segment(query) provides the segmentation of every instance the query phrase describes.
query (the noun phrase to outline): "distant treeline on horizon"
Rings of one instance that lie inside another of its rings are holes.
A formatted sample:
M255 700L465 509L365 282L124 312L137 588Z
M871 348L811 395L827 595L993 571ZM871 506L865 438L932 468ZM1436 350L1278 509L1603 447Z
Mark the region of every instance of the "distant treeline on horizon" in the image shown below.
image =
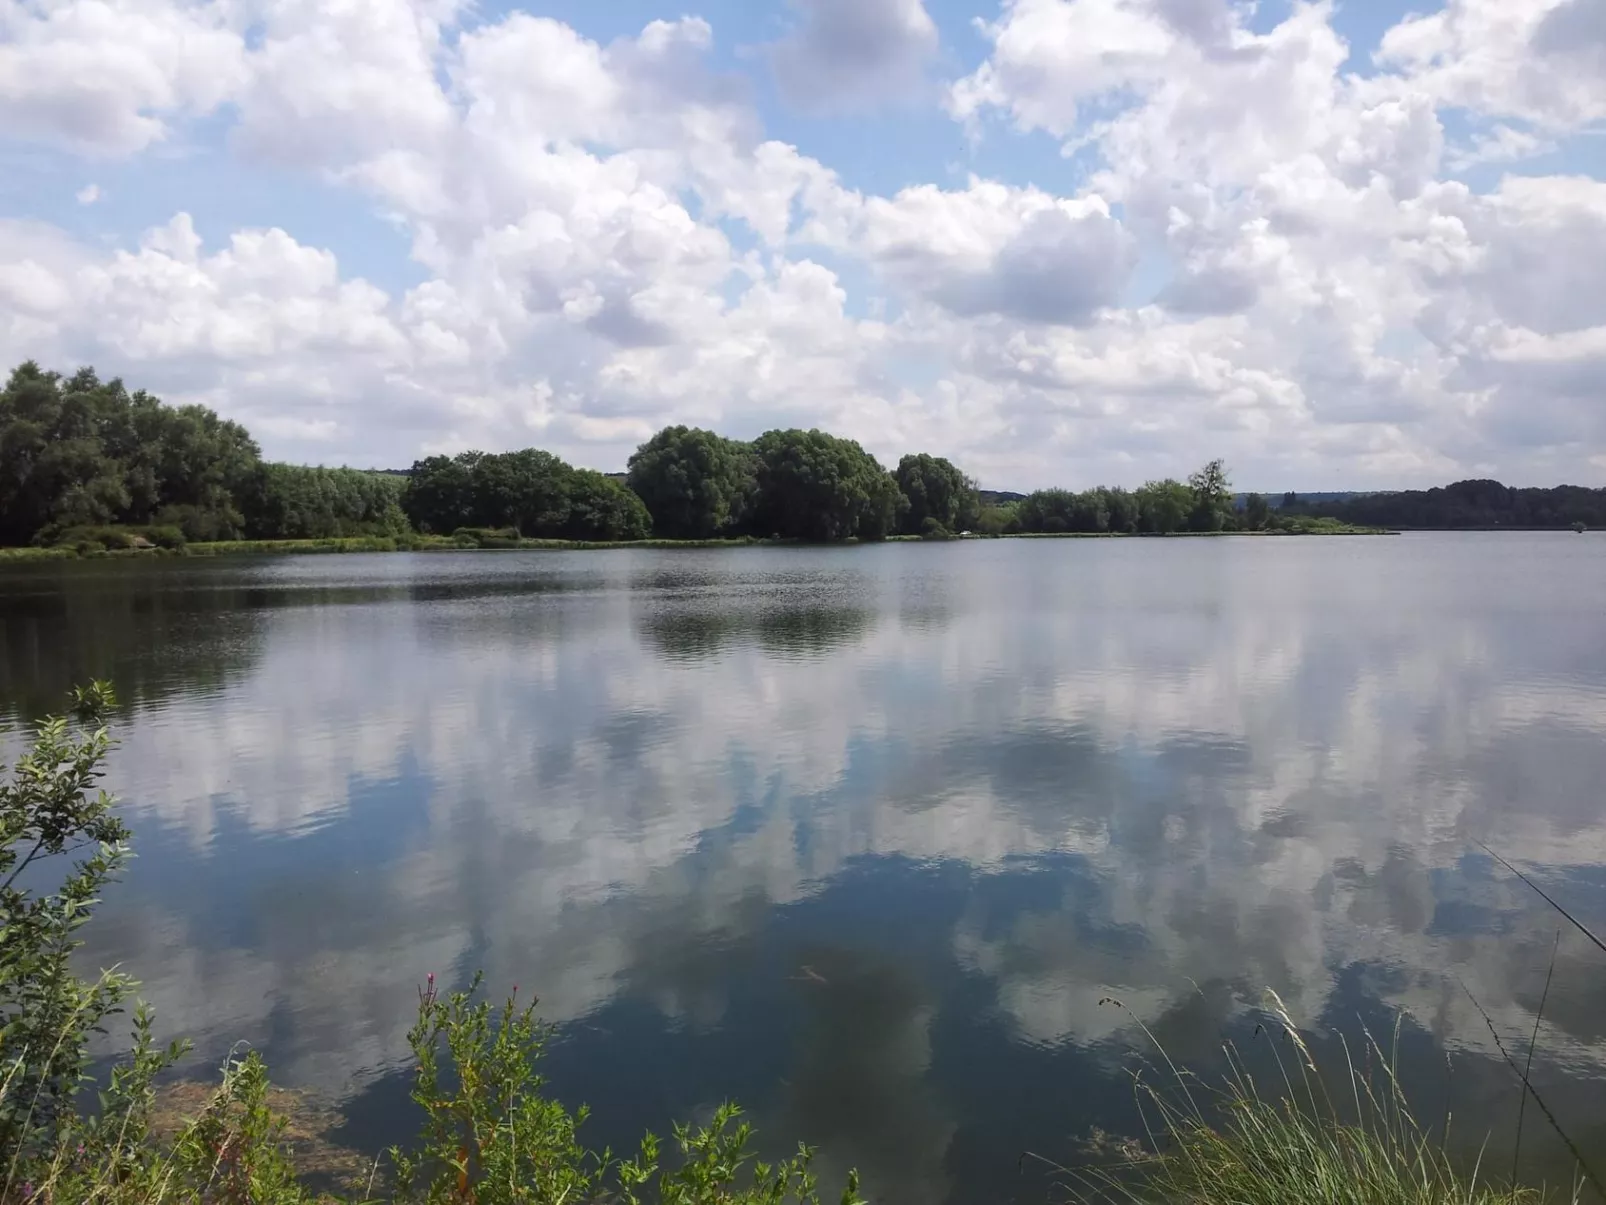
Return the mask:
M910 453L889 471L856 442L815 430L773 430L747 442L684 426L668 427L636 449L623 476L576 468L540 449L427 457L405 470L336 469L265 462L246 428L198 405L174 406L83 369L67 377L26 362L13 371L0 395L0 545L70 543L75 533L102 526L142 527L154 542L297 539L417 533L451 535L464 529L583 541L776 537L810 541L877 540L896 535L1109 533L1114 534L1319 529L1334 522L1383 527L1606 527L1606 491L1567 486L1550 490L1510 489L1492 481L1464 481L1441 489L1335 498L1233 495L1225 466L1213 460L1184 482L1166 478L1137 488L1047 489L1023 495L984 490L944 457Z

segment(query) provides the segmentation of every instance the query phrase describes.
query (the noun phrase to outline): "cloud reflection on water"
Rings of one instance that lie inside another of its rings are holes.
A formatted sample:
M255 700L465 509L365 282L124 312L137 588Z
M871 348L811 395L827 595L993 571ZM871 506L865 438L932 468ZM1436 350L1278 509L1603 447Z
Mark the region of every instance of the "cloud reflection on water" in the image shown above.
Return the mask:
M1606 918L1606 823L1590 790L1606 776L1606 642L1586 600L1606 597L1606 556L1580 557L1573 541L1465 536L1366 541L1072 542L656 554L344 558L211 568L194 580L253 592L251 653L199 690L148 696L126 729L112 779L129 803L141 856L92 950L137 970L165 1028L196 1035L211 1058L242 1036L265 1044L282 1079L335 1094L388 1099L412 1008L408 986L427 971L534 989L561 1032L553 1074L592 1101L610 1137L735 1095L754 1104L768 1129L825 1143L828 1163L858 1162L913 1201L965 1190L1004 1141L1053 1140L1125 1116L1119 1067L1135 1042L1133 1016L1207 1052L1269 985L1307 1022L1344 1025L1363 1008L1405 1008L1426 1035L1486 1062L1494 1047L1458 976L1508 1034L1529 1028L1555 919L1475 849L1477 839L1542 867L1587 914ZM1547 1075L1600 1070L1602 968L1567 941L1542 1040ZM145 646L154 663L179 653L183 640L165 629ZM997 1096L996 1068L1016 1065L1023 1090Z

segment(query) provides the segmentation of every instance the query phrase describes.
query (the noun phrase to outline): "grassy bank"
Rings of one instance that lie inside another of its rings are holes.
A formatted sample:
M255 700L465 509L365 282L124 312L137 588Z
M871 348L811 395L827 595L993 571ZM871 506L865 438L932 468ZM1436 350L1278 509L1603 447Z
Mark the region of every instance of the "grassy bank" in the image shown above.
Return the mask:
M534 550L561 551L648 548L680 549L740 547L772 542L752 539L714 540L673 540L657 539L611 542L504 537L476 538L408 535L404 536L370 536L285 540L238 540L189 543L179 548L110 548L96 544L69 546L0 548L0 564L83 559L138 559L180 556L289 555L394 552L438 552L499 550Z
M1007 533L997 538L1020 539L1125 539L1156 540L1231 537L1262 537L1273 538L1307 536L1365 536L1398 534L1388 529L1359 527L1335 522L1301 527L1252 531L1219 531L1197 532L1181 531L1163 534L1143 533L1079 532L1029 532Z
M589 550L730 548L799 543L795 541L751 538L694 540L652 539L610 542L492 536L483 537L406 535L402 536L366 536L284 540L238 540L189 543L179 547L110 547L86 540L70 546L0 548L0 565L69 560L154 558L176 556L290 555L393 552L503 551L585 551ZM1240 535L1265 536L1316 535L1392 535L1384 529L1360 528L1338 523L1317 523L1308 528L1251 532L1178 532L1163 536L1120 533L1007 533L1001 536L955 535L945 540L1022 539L1152 539L1195 538ZM933 542L930 536L894 536L886 542Z
M1498 1159L1486 1144L1471 1168L1458 1165L1446 1152L1452 1119L1447 1113L1437 1129L1423 1125L1414 1113L1397 1070L1398 1031L1386 1047L1368 1032L1357 1050L1345 1043L1341 1066L1320 1066L1278 997L1271 992L1261 1029L1270 1039L1273 1069L1256 1076L1233 1046L1226 1047L1229 1071L1213 1084L1177 1068L1159 1046L1159 1069L1137 1077L1136 1089L1150 1141L1105 1141L1104 1157L1081 1168L1058 1168L1076 1200L1131 1205L1508 1205L1582 1204L1587 1189L1600 1190L1599 1182L1581 1161L1572 1184L1548 1189L1502 1180L1493 1169Z

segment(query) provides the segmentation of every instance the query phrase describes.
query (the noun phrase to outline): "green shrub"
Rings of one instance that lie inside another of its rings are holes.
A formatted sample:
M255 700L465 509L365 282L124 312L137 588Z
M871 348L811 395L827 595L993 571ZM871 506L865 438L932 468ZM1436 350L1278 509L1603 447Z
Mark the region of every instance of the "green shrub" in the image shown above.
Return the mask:
M238 537L241 524L240 516L231 509L215 509L186 504L171 504L160 508L155 517L156 524L163 527L172 526L179 528L188 542L205 542L231 540Z
M475 547L489 549L498 548L502 549L517 548L521 545L520 533L514 528L459 527L452 534L453 541L460 547Z
M73 716L47 719L36 727L33 743L12 768L9 781L0 785L0 1038L3 1061L0 1096L0 1155L10 1162L49 1155L62 1128L77 1129L74 1107L87 1068L89 1039L120 1009L134 982L127 976L107 973L91 984L74 974L70 959L81 943L76 936L102 892L126 864L128 830L113 812L113 799L99 787L103 760L112 744L103 721L115 701L109 686L98 682L75 693ZM29 867L82 853L86 856L68 865L58 887L45 893L18 884Z
M155 548L177 550L185 547L185 536L179 527L171 525L131 526L116 525L79 525L70 527L41 529L33 542L39 546L53 546L77 550L86 555L99 551L127 551Z
M144 529L145 538L157 547L175 551L185 548L187 541L183 532L179 527L171 525L154 525Z

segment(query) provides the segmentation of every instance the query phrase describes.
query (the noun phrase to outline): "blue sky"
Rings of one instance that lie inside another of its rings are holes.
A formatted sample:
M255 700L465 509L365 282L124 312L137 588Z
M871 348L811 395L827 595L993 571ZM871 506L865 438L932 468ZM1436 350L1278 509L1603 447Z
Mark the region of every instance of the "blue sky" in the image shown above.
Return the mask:
M915 449L951 455L993 486L1132 484L1222 454L1246 487L1375 488L1490 474L1525 484L1606 476L1606 315L1584 265L1606 254L1606 0L1460 0L1415 14L1397 3L1231 5L1222 0L825 0L669 7L647 0L461 6L450 0L6 0L0 17L0 354L67 367L86 362L176 400L202 401L249 424L270 456L390 466L439 449L539 445L609 470L658 425L685 421L746 435L776 424L818 425L857 438L886 460Z

